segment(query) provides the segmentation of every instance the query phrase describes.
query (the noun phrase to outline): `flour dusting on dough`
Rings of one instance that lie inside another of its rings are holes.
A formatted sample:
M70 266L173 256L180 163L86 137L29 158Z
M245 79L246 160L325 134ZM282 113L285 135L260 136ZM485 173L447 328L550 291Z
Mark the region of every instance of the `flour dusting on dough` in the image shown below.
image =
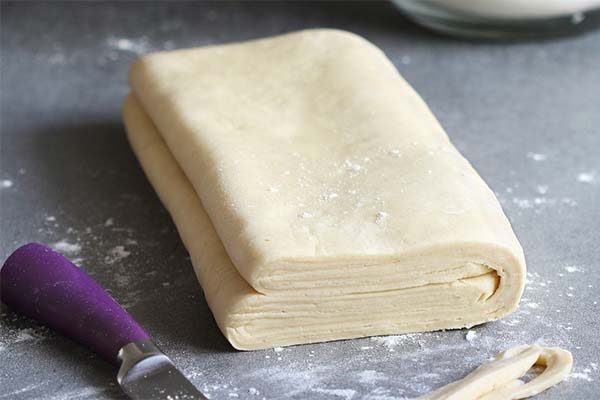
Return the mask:
M375 223L378 225L384 225L388 217L388 213L382 211L378 211L375 217Z
M354 163L347 159L344 161L344 165L347 170L355 172L359 172L365 169L362 167L361 165Z
M324 200L331 200L336 198L340 196L338 194L334 192L329 192L331 193L325 193L321 195L321 198Z
M447 206L442 209L442 210L444 213L454 215L462 214L466 211L465 209L460 207L455 207Z
M396 157L400 157L401 155L401 153L399 149L394 148L389 151L389 154Z

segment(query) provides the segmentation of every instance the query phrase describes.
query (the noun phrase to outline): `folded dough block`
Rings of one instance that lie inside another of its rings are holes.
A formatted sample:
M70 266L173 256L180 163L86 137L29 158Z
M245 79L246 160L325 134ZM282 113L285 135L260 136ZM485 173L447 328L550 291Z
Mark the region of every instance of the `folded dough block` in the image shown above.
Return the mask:
M133 93L125 100L124 117L131 144L151 182L174 219L218 325L231 344L238 349L253 349L367 336L466 327L500 318L515 310L524 286L525 265L522 250L494 194L452 144L430 110L378 48L354 34L331 30L309 30L249 42L150 54L135 62L129 75Z

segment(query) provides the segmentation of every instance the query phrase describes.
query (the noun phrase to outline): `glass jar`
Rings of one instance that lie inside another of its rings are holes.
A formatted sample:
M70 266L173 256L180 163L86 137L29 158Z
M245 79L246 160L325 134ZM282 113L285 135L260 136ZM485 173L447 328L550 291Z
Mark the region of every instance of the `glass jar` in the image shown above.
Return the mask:
M454 35L491 38L558 35L586 30L600 26L600 0L392 0L410 19L433 30Z

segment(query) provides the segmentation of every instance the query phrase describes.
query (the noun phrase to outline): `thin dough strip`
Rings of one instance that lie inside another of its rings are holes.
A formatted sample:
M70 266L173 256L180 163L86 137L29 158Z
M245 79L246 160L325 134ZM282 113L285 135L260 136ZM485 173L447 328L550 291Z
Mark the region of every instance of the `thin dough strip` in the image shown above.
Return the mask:
M525 345L509 349L497 355L493 361L482 365L470 374L464 378L441 388L427 395L418 398L418 400L513 400L522 399L533 396L560 382L570 373L572 366L572 354L566 350L554 347L542 347ZM534 365L545 366L545 371L527 383L518 380Z

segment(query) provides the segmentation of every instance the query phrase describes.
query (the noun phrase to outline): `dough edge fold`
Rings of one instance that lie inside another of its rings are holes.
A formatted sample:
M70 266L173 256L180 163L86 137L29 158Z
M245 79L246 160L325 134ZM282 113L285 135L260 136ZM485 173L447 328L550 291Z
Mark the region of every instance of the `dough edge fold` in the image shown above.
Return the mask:
M312 301L307 301L306 293L292 291L291 296L284 293L265 294L258 292L243 279L231 262L197 194L134 95L130 93L124 101L123 114L129 141L149 180L163 203L170 213L185 246L190 253L195 272L204 291L207 302L221 331L231 344L238 350L255 350L274 347L363 337L469 327L502 318L516 310L524 285L524 264L511 250L494 244L485 245L503 263L499 270L478 277L469 278L477 296L487 295L485 306L475 310L447 314L451 310L443 310L444 314L454 316L453 320L434 320L424 323L423 318L413 314L408 323L405 315L394 312L383 314L369 322L351 322L356 311L351 306L340 315L339 302L361 294L345 294L322 297L316 292ZM261 306L269 309L266 320L275 321L274 325L264 329L255 326ZM296 317L292 317L294 324L281 317L292 314L299 304L308 308ZM391 300L394 296L394 289L383 293L362 293L364 300L371 296L387 296ZM333 302L332 308L323 313L315 309L315 304ZM446 282L450 295L456 282ZM254 313L247 311L258 306L259 310ZM315 324L321 327L314 331ZM426 310L422 315L432 313ZM420 290L423 286L414 289Z

